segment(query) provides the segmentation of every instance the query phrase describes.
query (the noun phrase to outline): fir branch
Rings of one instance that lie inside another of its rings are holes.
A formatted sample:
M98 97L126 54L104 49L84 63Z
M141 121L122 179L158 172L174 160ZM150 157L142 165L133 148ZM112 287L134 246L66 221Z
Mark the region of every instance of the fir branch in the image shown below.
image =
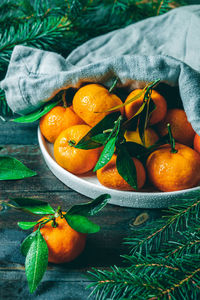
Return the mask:
M199 292L200 273L199 266L200 268L199 256L191 254L175 261L161 258L162 263L154 263L155 258L149 258L152 263L137 264L125 269L123 268L112 267L110 271L105 271L93 269L93 272L90 272L90 277L96 281L89 286L94 288L91 295L95 295L97 300L102 300L110 298L113 299L120 299L124 298L133 299L162 299L171 299L170 297L184 293L185 297L184 299L197 299L195 298L191 298L191 285L194 295ZM191 266L191 259L196 264ZM171 267L170 263L177 267Z
M191 199L184 200L180 206L176 205L170 208L165 217L160 220L154 222L149 226L135 230L126 242L132 246L134 251L127 255L122 256L125 260L126 268L113 267L109 270L104 271L95 269L89 274L94 282L89 286L93 288L91 295L94 295L99 300L110 299L121 299L125 298L130 299L173 299L196 300L200 294L200 262L199 258L200 248L200 224L199 207L200 205L199 192L195 195L191 193ZM166 230L171 232L166 235Z
M128 238L125 243L130 245L132 248L132 253L139 251L140 253L144 252L147 253L153 249L158 252L162 244L169 239L170 232L172 237L178 234L178 230L179 231L183 230L188 227L190 223L199 218L200 212L200 200L199 196L198 196L190 200L183 200L183 203L179 206L176 205L169 209L167 216L166 215L167 220L165 222L165 218L154 221L149 224L148 228L143 229L143 228L138 229L133 231L133 238Z

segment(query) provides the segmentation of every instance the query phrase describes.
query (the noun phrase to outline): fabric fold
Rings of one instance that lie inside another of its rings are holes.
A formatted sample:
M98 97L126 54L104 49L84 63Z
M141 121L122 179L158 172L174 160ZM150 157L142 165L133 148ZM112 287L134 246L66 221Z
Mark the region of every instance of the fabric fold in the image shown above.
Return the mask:
M40 50L23 46L16 46L13 51L5 79L1 83L1 88L5 91L8 104L13 111L17 113L24 114L33 111L44 103L48 101L57 93L61 90L71 87L79 87L86 82L96 82L101 83L108 87L112 84L114 78L119 77L119 82L118 86L129 86L130 89L136 87L143 87L145 83L160 78L165 83L171 86L179 86L180 95L189 121L192 125L195 131L200 135L200 38L200 5L192 5L175 9L164 15L147 19L93 39L87 42L76 49L65 59L60 55L52 52Z

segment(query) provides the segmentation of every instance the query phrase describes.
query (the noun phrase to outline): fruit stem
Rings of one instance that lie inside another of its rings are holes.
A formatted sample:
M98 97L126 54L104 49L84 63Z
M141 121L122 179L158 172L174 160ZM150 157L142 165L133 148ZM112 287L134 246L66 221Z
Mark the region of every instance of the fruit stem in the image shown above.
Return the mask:
M56 223L56 218L55 216L52 220L52 227L56 228L58 225L57 221Z
M176 153L179 151L175 149L175 139L173 137L171 129L171 126L168 122L167 126L169 137L170 142L171 146L171 153Z
M70 147L71 145L71 147L76 145L76 142L73 140L69 140L68 143Z
M60 206L59 205L56 211L56 214L58 214L59 217L60 215L60 218L63 218L63 215L62 210ZM56 216L56 215L55 215L55 216Z
M109 90L109 93L111 93L115 87L119 79L118 76L114 81L112 85Z

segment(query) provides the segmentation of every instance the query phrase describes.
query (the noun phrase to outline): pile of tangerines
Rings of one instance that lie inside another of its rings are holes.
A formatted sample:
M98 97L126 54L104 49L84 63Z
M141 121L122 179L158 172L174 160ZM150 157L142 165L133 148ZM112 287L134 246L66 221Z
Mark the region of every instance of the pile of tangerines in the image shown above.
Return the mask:
M128 96L124 105L118 96L109 92L104 86L97 84L89 84L80 88L73 97L72 106L68 107L57 106L40 119L40 129L42 134L50 143L54 143L54 155L58 164L73 174L83 174L93 169L97 163L103 147L85 150L74 147L87 133L109 113L108 110L114 107L118 106L122 116L126 121L134 116L141 107L144 100L143 94L135 100L131 102L130 100L143 90L135 88ZM197 135L188 121L184 110L178 108L168 109L166 99L155 90L152 89L151 98L154 103L155 107L150 116L148 125L144 132L145 140L145 147L148 148L157 143L160 138L168 133L167 124L171 124L171 130L175 144L167 144L161 145L154 149L149 155L144 165L138 158L132 157L136 169L138 190L142 189L146 182L151 183L155 189L166 192L180 190L198 186L200 182L200 136ZM110 161L95 173L100 183L105 186L110 188L122 190L134 190L120 175L116 166L116 154L114 154ZM125 140L140 144L142 143L138 129L134 131L126 131L124 135Z

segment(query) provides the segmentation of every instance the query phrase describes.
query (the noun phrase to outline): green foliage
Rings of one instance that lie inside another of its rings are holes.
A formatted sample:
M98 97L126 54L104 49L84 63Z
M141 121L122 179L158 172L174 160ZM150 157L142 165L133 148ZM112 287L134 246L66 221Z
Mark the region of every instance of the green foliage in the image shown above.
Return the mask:
M29 177L31 177L37 175L37 173L28 168L22 163L18 160L12 157L8 156L1 155L0 158L0 180L10 180L23 179Z
M89 234L95 233L99 231L100 230L100 226L94 223L86 217L82 215L78 215L74 214L70 215L71 214L66 214L65 217L67 221L70 226L71 227L75 230L82 233Z
M107 203L109 198L111 198L112 197L108 194L103 194L101 195L95 199L89 202L77 205L75 205L71 208L68 210L67 214L80 214L86 216L92 216L96 215L99 211L103 209L104 205L105 207Z
M46 243L43 237L40 232L40 230L37 230L35 234L29 249L26 255L25 266L26 275L28 282L30 293L33 293L37 287L43 276L46 270L48 263L48 248Z
M165 212L165 216L161 219L151 221L146 225L133 230L130 237L124 241L131 249L130 254L122 256L128 266L125 268L119 268L115 266L108 270L101 270L95 269L88 274L94 282L88 287L93 288L91 295L95 296L97 300L112 299L171 299L178 300L176 299L197 300L200 294L200 262L199 258L200 248L200 190L191 194L187 199L183 199L181 204L175 205Z
M125 180L126 182L136 190L137 190L137 177L136 168L134 163L126 148L125 144L122 144L119 148L117 157L116 162L116 166L119 173Z
M39 119L44 115L46 114L62 100L59 100L57 101L45 104L44 106L40 108L36 111L32 113L16 118L12 120L13 122L22 123L30 123L35 121Z
M75 230L79 232L87 234L94 233L98 232L100 230L100 226L90 221L87 217L89 216L93 216L95 215L105 207L107 203L110 196L109 194L102 194L94 200L87 203L76 205L70 208L64 216L69 225Z
M11 207L27 212L38 215L42 215L53 214L56 212L54 210L47 202L32 198L11 198L11 200L13 203L11 206ZM8 202L7 206L9 204Z
M40 232L40 228L51 222L52 229L58 226L57 219L58 217L65 218L69 225L76 231L87 234L99 232L100 226L90 221L87 217L96 215L99 212L105 207L110 196L109 194L102 194L102 195L87 203L78 204L71 207L66 214L62 212L61 207L58 207L55 211L47 202L36 199L28 198L12 198L12 203L8 202L3 202L6 206L36 215L46 215L41 221L26 222L22 221L17 223L19 227L24 230L28 230L35 226L36 226L36 230L27 236L21 244L21 253L26 256L25 265L25 270L30 292L33 293L42 279L47 267L48 261L48 247L43 237Z
M38 222L18 222L18 226L22 229L24 230L28 230L36 225L37 225Z

